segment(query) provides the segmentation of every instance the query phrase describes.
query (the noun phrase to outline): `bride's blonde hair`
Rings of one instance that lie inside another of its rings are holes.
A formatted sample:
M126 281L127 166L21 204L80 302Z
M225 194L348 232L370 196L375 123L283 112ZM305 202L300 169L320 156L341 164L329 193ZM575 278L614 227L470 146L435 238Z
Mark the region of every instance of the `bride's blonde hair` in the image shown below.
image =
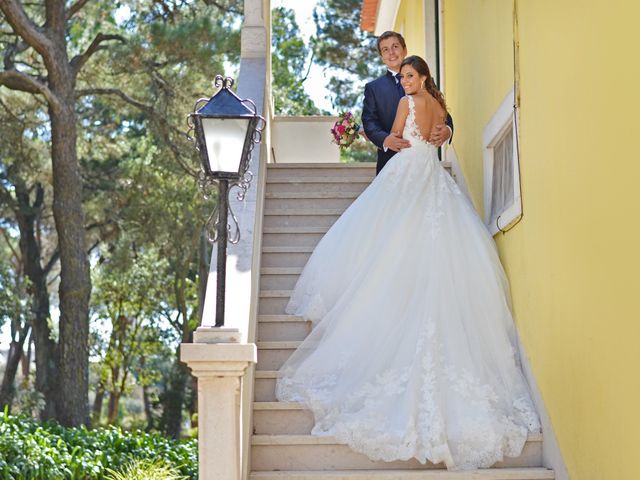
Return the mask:
M448 111L444 96L435 83L430 73L430 70L425 60L416 55L412 55L405 58L401 64L400 71L404 65L409 65L417 71L421 75L427 77L424 83L425 88L438 102L446 113L448 113Z

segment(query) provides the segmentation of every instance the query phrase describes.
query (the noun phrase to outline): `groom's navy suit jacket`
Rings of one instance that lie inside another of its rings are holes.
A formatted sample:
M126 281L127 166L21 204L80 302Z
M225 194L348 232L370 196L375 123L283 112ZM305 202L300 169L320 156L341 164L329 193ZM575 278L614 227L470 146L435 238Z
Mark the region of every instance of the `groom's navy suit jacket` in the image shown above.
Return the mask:
M378 155L376 172L379 173L389 160L396 152L389 149L385 152L383 146L384 139L389 135L394 122L399 101L401 97L395 78L389 70L385 75L371 82L367 83L365 87L363 111L362 116L363 127L367 136L378 148ZM453 124L452 117L447 115L447 124L453 132Z

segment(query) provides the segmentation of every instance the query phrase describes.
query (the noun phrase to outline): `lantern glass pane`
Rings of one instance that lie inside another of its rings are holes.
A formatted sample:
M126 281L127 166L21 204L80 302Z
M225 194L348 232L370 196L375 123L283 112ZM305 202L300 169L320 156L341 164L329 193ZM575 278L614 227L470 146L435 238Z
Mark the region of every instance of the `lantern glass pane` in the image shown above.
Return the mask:
M234 119L202 118L202 124L211 171L216 172L223 172L238 173L240 165L249 119Z

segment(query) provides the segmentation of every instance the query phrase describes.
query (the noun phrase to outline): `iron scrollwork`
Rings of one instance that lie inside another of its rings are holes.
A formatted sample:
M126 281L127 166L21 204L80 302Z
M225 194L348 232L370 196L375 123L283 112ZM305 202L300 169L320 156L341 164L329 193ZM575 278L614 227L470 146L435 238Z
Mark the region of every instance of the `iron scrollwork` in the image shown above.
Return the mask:
M262 139L262 132L266 124L265 118L257 114L257 107L251 99L242 99L242 103L248 104L256 117L256 121L251 140L251 147L241 161L240 178L236 181L231 181L227 190L227 204L233 225L234 234L230 236L232 229L232 225L227 224L228 242L236 245L240 240L240 231L238 219L232 208L229 196L233 188L237 188L236 198L240 203L244 201L253 179L253 174L249 170L252 158L254 145L260 143ZM214 197L219 188L217 188L220 180L207 174L202 164L200 164L198 179L198 186L204 198L208 200ZM211 214L205 222L205 228L209 242L214 244L218 239L218 230L220 222L220 199L218 199ZM188 140L193 142L197 151L201 151L194 134L195 126L193 118L193 114L211 99L201 98L194 103L193 113L187 116L187 130L186 135ZM230 89L235 83L233 78L216 75L213 83L216 88L220 89L225 88Z

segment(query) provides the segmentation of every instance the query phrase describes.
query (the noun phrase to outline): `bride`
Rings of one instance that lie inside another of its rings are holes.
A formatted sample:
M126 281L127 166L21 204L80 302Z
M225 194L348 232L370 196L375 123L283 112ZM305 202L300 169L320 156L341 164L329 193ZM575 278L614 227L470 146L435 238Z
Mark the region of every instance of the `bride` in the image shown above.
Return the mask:
M413 55L402 62L401 73L406 96L401 99L393 128L412 144L393 157L371 184L334 224L315 249L300 277L285 311L312 321L314 330L281 368L275 389L278 400L303 403L315 416L314 435L328 435L375 460L406 460L414 457L421 462L445 463L448 469L486 468L508 456L519 456L529 433L540 430L539 421L517 359L514 326L510 310L508 284L491 237L472 206L440 164L436 148L424 139L434 124L443 122L447 107L422 58Z

